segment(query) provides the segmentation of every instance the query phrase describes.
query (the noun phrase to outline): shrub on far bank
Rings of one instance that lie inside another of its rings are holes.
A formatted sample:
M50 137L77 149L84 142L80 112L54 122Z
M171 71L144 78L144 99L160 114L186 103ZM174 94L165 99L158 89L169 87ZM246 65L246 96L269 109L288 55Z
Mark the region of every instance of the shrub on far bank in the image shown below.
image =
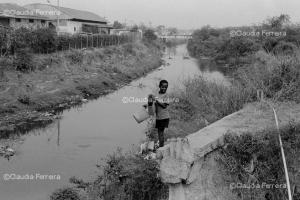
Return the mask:
M207 81L204 77L200 76L192 79L187 80L185 83L185 89L180 97L187 101L195 108L196 112L201 114L205 118L209 118L211 123L211 121L215 121L242 108L245 103L250 102L254 100L254 95L252 91L247 88L242 87L238 82L233 82L231 86L226 86L215 82Z
M157 39L157 37L155 33L154 34L154 30L150 29L148 29L144 31L143 35L143 39L147 41L153 41Z
M259 90L263 90L266 97L281 101L288 100L300 101L300 61L299 59L300 55L297 49L294 55L277 55L275 56L271 54L263 53L256 54L255 62L253 64L239 68L236 72L234 76L242 85L244 87L248 88L253 91Z

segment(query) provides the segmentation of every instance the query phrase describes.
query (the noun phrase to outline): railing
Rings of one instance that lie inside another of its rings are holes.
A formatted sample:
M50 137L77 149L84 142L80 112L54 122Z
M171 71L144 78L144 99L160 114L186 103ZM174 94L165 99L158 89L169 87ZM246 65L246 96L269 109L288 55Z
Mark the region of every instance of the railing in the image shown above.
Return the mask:
M44 34L48 37L47 33L45 34L45 31L41 33L39 32L37 33L32 30L34 34L29 33L25 38L23 33L18 32L19 35L17 35L18 41L15 40L16 36L15 31L10 30L0 27L0 56L14 55L17 50L23 48L16 44L16 42L21 42L24 47L23 41L26 41L26 48L30 49L33 53L44 54L53 53L53 52L69 50L74 49L99 48L115 45L120 45L126 43L135 41L141 39L140 34L133 32L120 35L96 34L87 34L65 35L58 35L57 37L51 36L47 39L39 34ZM30 36L28 40L28 35Z

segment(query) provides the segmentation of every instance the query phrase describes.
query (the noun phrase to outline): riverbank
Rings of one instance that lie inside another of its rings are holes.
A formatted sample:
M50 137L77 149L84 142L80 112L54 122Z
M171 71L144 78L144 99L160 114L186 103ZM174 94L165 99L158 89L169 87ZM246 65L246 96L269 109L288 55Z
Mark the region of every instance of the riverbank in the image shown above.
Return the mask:
M82 104L90 99L94 99L117 89L127 84L131 81L144 75L148 72L161 66L162 62L161 58L162 54L158 46L153 44L145 44L140 41L135 43L130 43L119 46L115 46L97 49L76 50L46 55L34 55L33 63L38 70L27 73L23 73L12 70L12 60L0 61L7 66L3 78L0 83L0 137L6 137L15 132L24 132L31 129L44 126L50 123L58 117L58 113L73 106Z

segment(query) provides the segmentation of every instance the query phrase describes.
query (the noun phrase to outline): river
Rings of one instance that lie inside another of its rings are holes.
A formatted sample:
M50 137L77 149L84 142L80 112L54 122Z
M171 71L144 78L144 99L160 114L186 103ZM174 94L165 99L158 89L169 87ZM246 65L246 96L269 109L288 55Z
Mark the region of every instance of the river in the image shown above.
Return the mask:
M75 176L89 181L97 172L96 165L104 161L100 159L113 152L119 147L125 149L129 149L132 144L138 144L145 136L146 123L137 124L131 115L138 110L143 103L126 103L121 100L128 97L143 98L156 89L159 80L164 79L169 80L169 91L182 87L182 81L189 77L201 74L208 79L217 81L226 85L227 79L218 68L209 68L207 62L199 62L194 59L184 59L183 56L187 54L186 45L181 45L173 49L168 49L164 55L164 59L168 64L161 67L145 76L118 90L110 94L93 101L87 103L78 108L74 108L63 112L62 119L50 125L43 129L35 130L21 136L15 142L17 151L15 156L8 160L4 158L0 158L0 200L48 200L51 193L56 189L69 184L68 181L70 177ZM59 175L61 180L42 180L34 178L34 180L5 180L1 177L5 174L14 174L23 176L40 174L45 175Z

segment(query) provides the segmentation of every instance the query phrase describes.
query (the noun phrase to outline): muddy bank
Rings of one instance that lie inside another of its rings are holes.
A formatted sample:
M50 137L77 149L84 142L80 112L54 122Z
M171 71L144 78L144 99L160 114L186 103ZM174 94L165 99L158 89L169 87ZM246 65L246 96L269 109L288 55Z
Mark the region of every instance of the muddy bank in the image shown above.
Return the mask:
M21 132L25 132L36 127L42 127L52 122L59 117L59 113L64 110L83 103L115 90L159 67L162 63L161 58L162 54L159 46L139 42L131 44L127 44L99 49L92 49L76 51L70 51L58 54L42 55L35 55L33 63L37 69L33 72L26 73L22 73L12 70L13 59L0 62L9 67L4 71L4 75L0 82L0 138L8 137L12 133Z

